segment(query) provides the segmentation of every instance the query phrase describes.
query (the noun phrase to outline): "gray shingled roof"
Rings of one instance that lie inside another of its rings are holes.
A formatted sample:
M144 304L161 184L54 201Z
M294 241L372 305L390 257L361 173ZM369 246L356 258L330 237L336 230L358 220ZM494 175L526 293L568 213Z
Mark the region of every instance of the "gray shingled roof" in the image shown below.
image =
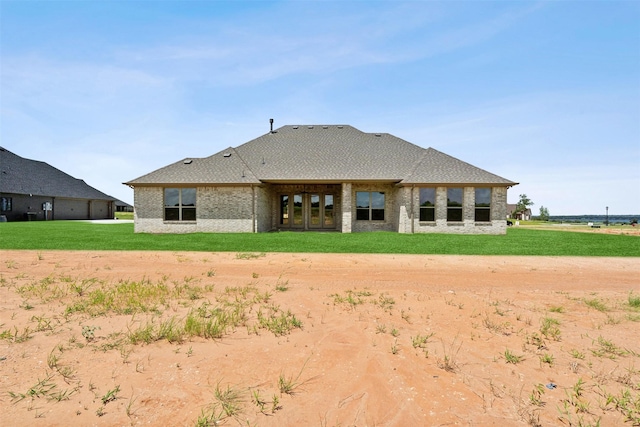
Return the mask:
M0 148L0 193L29 194L42 196L114 201L116 199L86 184L83 180L77 179L44 162L23 158L1 147Z
M458 184L463 183L503 185L514 185L515 183L430 148L426 149L386 133L366 133L347 125L304 125L294 126L288 125L250 141L234 149L230 148L207 158L195 159L188 165L183 161L172 164L126 183L133 186L143 184L190 184L282 182L318 181L323 182L366 181L382 181L408 183Z

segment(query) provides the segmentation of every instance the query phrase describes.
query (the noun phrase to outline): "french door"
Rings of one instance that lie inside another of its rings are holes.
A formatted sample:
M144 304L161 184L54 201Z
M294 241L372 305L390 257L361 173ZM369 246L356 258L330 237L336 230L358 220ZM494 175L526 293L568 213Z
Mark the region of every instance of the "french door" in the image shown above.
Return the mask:
M279 215L279 225L281 228L302 229L335 229L335 211L334 202L335 198L333 194L321 193L296 193L292 194L281 194L279 197L280 210Z

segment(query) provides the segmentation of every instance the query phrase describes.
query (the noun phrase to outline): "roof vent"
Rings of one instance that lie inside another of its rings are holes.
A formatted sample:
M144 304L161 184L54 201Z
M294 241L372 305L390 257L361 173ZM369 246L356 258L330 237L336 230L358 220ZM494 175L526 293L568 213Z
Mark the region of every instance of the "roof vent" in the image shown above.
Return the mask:
M312 129L315 127L313 126L308 126L308 129Z
M192 163L193 160L191 159L186 159L182 162L187 165Z
M227 158L231 157L231 153L229 152L225 152L223 156L226 158Z
M273 127L274 119L272 118L270 118L270 132L273 133Z
M328 126L322 126L323 129L328 129Z
M380 133L376 133L375 136L377 137L381 137L381 134Z
M300 127L298 126L293 126L293 129L297 129Z
M339 129L343 129L343 126L342 125L338 125L337 128Z

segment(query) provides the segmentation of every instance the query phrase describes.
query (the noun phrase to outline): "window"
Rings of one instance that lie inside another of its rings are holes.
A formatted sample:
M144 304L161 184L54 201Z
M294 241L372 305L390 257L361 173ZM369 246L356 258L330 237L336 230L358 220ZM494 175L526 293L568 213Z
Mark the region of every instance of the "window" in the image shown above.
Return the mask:
M475 188L475 222L490 222L491 220L490 209L491 211L491 188Z
M435 221L435 188L420 188L420 208L419 221Z
M164 193L164 221L196 221L196 188L165 188Z
M365 220L384 221L385 196L384 192L356 192L356 220Z
M463 219L463 188L447 188L447 221L452 222L461 222Z
M10 197L4 197L0 198L0 211L12 211L12 198Z

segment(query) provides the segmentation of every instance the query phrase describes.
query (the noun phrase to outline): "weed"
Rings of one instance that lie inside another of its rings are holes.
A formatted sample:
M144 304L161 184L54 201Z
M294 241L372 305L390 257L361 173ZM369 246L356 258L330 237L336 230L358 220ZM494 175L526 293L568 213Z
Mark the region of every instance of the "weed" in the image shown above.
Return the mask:
M0 338L7 341L17 343L21 343L26 341L32 338L31 330L27 326L19 333L17 326L14 326L14 330L12 331L9 329L5 330L0 333Z
M556 319L550 317L546 317L542 319L541 324L540 331L546 338L551 339L555 341L560 341L561 337L561 332L558 326L559 326L560 322Z
M95 338L95 331L100 329L100 327L96 326L90 326L86 325L82 327L82 334L85 339L89 342L93 341Z
M376 327L376 334L382 334L386 333L387 328L385 324L377 324Z
M397 337L399 336L399 332L396 328L392 328L390 333L393 337Z
M431 333L426 335L421 335L419 334L414 337L411 337L412 343L413 348L418 348L425 349L429 339L435 335L435 331Z
M599 336L597 340L598 348L590 350L593 355L599 357L606 357L612 359L614 359L619 356L627 356L628 352L615 345L612 341L604 339L602 336Z
M240 259L245 260L261 258L266 256L266 253L262 252L263 253L250 253L247 252L243 253L237 253L235 257L236 259Z
M597 298L592 298L594 299L585 299L583 300L586 305L598 311L603 312L609 311L609 309L605 303L601 300Z
M545 392L544 385L542 384L537 384L532 391L532 392L529 397L530 403L534 405L539 407L544 405L544 402L542 400L542 396L543 396Z
M133 415L135 411L132 411L132 406L135 402L136 398L133 397L133 394L132 394L125 408L125 412L126 414L129 418Z
M461 340L458 344L458 336L456 335L449 346L447 347L442 340L443 353L443 357L437 360L437 365L438 367L448 372L455 372L458 368L457 360L457 356L459 352L463 342Z
M640 295L634 295L631 291L628 296L628 303L629 307L636 309L640 309Z
M282 408L279 404L279 398L278 396L274 394L272 398L272 405L271 412L272 414L276 412L278 410Z
M214 391L214 396L220 405L223 413L227 417L231 417L235 418L242 413L244 400L242 394L239 390L228 385L226 388L221 388L218 383Z
M47 396L58 386L51 381L53 374L50 374L42 380L38 379L38 381L35 385L31 387L24 393L18 393L10 391L8 393L12 399L13 403L18 402L28 397L33 399Z
M113 389L109 390L101 399L101 400L104 406L108 403L117 399L117 394L120 390L120 386L118 385Z
M552 354L544 353L544 354L540 356L540 360L541 364L548 364L549 366L553 366L555 360L553 355Z
M395 340L391 348L391 353L395 355L399 353L399 348L397 344L397 340L396 342Z
M278 387L281 393L292 395L295 394L296 390L303 384L299 380L306 365L309 359L306 360L299 372L295 377L291 376L287 377L283 372L279 376L278 383Z
M270 307L266 315L262 310L262 308L258 310L257 316L259 325L260 328L267 329L275 335L280 336L289 334L292 330L297 328L302 329L302 323L289 309L285 312L277 307Z
M506 363L510 363L515 364L519 363L523 360L523 356L519 356L512 353L509 349L505 349L504 356Z
M395 304L395 300L391 297L387 296L383 293L384 294L380 294L378 300L377 305L383 309L385 311L391 311L393 308Z
M551 306L549 309L550 312L559 313L564 313L565 311L564 307L562 306Z
M585 354L576 349L573 349L569 352L571 356L577 359L581 359L581 360L585 359Z

